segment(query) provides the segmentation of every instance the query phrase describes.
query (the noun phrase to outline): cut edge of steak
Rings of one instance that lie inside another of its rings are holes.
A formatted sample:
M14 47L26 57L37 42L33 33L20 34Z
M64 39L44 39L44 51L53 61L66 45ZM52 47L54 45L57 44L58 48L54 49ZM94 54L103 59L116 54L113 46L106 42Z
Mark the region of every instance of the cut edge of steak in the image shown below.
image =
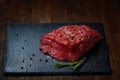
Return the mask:
M96 42L101 40L102 38L99 33L95 30L91 28L84 25L79 25L81 26L75 25L68 25L64 26L54 30L53 31L42 36L40 40L40 49L44 54L48 54L53 57L60 60L75 61L77 61L82 54L83 54L91 48Z

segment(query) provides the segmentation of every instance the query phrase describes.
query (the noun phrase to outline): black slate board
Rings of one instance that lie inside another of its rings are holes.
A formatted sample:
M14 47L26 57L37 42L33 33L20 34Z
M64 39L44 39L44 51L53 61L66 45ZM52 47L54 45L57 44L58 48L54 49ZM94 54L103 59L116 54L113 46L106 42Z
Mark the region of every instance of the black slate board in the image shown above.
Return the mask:
M107 47L106 45L104 32L103 27L101 23L46 23L32 24L26 23L28 24L18 23L11 23L7 25L6 42L6 47L4 65L4 73L7 75L15 75L34 75L53 74L110 74L111 72L109 64L109 59L107 51ZM89 51L85 54L89 53L91 55L88 55L87 59L83 65L82 65L78 71L73 71L68 67L57 69L59 68L54 67L54 62L56 62L56 59L54 59L46 55L42 54L39 50L40 37L44 34L48 32L52 31L52 30L64 25L68 25L67 24L71 25L74 24L80 25L83 24L91 27L99 31L103 38L103 40L98 44L96 44L91 50L93 51ZM48 60L47 62L45 61Z

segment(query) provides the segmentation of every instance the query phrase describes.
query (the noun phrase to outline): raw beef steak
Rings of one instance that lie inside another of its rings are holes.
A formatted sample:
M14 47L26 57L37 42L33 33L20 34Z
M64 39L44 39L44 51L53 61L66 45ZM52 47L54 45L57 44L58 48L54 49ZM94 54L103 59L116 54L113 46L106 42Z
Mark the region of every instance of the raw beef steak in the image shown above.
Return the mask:
M53 31L42 36L40 40L40 49L44 54L48 54L53 57L59 60L76 61L78 60L80 56L91 48L96 42L101 40L102 38L99 33L95 30L85 25L79 25L81 26L75 25L68 25L64 26L54 30Z

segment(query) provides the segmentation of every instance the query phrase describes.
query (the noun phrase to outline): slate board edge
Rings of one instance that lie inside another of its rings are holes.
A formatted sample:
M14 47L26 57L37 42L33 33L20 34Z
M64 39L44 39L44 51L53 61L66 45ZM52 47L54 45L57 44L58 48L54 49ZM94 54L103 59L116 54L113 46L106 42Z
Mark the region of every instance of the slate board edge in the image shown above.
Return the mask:
M89 72L85 73L87 72L77 73L72 72L74 73L65 73L65 74L61 72L62 73L14 73L6 72L5 71L4 76L41 76L54 75L58 75L56 76L63 75L67 75L65 76L70 75L111 75L113 73L107 72L102 73L104 72L95 72L91 73L93 72L87 73Z
M7 40L8 28L8 23L6 27L5 40L5 46L4 53L3 58L4 56L3 63L3 73L6 74L7 73L5 69L7 58Z
M106 41L106 36L105 38L106 34L105 36L105 31L103 26L105 26L101 23L98 24L101 25L103 32L104 38L104 42L106 50L107 55L106 53L108 59L107 60L109 67L108 65L109 69L109 74L112 74L112 72L110 64L110 58L108 50L108 45Z

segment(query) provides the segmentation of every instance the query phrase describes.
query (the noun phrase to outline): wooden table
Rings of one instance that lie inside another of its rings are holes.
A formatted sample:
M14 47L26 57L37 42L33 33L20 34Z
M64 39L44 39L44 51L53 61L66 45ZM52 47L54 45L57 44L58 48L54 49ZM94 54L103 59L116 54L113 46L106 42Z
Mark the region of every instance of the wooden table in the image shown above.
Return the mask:
M64 80L62 79L71 80L119 80L120 78L120 34L120 0L0 0L0 80ZM5 39L6 25L8 22L27 23L37 23L56 22L99 22L103 23L107 42L109 55L110 59L110 63L112 71L112 75L77 75L71 76L73 75L67 76L63 75L59 75L37 76L22 76L18 77L16 76L12 77L8 77L4 76L2 72L3 58L5 46Z

